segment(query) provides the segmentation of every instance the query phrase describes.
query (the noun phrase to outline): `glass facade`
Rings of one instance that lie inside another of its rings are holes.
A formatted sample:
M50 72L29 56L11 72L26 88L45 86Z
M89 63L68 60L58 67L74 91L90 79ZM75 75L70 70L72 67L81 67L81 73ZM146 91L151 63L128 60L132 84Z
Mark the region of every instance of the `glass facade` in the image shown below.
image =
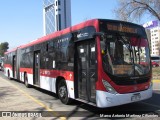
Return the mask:
M71 1L69 0L42 0L44 1L43 6L44 6L43 11L44 28L44 35L46 35L54 32L57 31L64 29L71 26Z
M51 33L55 31L55 13L54 4L55 0L44 0L43 7L44 5L44 14L43 12L44 16L43 14L44 20L44 34L46 35Z

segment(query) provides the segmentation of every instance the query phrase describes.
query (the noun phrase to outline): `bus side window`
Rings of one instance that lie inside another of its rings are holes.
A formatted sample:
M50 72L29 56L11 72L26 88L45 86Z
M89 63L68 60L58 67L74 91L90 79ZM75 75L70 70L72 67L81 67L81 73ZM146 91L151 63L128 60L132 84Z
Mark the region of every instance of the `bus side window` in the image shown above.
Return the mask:
M51 41L49 42L48 43L48 51L53 51L54 47L54 43L55 42Z
M67 54L67 58L69 62L74 62L74 50L75 52L74 48L74 44L73 40L69 40L67 51L68 51Z

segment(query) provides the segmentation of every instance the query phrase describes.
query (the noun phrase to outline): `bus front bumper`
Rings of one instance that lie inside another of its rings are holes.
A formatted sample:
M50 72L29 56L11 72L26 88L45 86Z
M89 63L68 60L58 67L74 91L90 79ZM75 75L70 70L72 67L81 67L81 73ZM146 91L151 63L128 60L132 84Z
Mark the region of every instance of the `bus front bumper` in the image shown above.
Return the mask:
M120 94L116 93L118 94L113 94L103 91L97 90L96 93L96 101L97 107L103 108L115 106L121 105L125 104L139 101L147 99L151 97L152 97L152 86L146 90L132 93Z

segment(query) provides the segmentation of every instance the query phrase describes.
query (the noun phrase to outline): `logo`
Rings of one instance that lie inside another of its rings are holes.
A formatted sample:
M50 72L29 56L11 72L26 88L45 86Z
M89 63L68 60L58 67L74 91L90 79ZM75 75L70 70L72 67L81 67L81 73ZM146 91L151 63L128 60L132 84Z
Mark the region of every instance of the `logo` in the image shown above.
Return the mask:
M2 112L2 117L12 117L11 114L11 112Z
M77 33L77 38L86 37L88 36L88 33L79 33L78 35Z

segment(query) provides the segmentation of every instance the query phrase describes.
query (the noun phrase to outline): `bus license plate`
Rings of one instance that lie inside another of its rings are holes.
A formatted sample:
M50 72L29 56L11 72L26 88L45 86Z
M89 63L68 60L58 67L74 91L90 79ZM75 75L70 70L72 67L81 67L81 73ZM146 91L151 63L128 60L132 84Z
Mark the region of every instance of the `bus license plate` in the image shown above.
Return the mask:
M131 98L131 101L137 101L141 99L141 97L140 93L138 93L134 94Z

